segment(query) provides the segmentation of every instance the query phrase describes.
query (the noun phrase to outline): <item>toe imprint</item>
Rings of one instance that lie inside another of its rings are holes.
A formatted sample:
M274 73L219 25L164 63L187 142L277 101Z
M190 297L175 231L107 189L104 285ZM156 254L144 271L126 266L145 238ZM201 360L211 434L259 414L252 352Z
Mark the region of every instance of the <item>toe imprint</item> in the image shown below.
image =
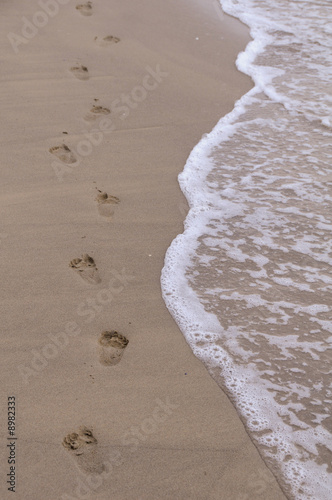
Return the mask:
M82 441L87 444L97 443L97 441L95 437L93 435L92 430L84 426L81 426L79 429L79 436Z
M63 446L71 450L75 450L79 448L79 435L76 433L71 433L66 436L63 441Z

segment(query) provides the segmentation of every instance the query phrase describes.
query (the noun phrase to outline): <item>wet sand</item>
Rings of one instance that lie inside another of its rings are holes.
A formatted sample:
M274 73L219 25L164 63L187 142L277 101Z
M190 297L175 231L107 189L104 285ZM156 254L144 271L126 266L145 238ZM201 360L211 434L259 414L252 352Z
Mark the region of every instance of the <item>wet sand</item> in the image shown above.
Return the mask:
M232 404L194 356L161 299L160 274L166 250L174 237L182 230L187 206L176 179L193 147L251 86L250 80L236 70L234 60L249 40L247 29L234 19L217 13L217 2L185 1L177 2L116 0L77 4L70 1L47 16L36 15L42 8L16 0L0 4L2 31L24 36L0 39L4 56L2 76L2 121L1 246L3 321L1 359L2 401L16 397L16 498L28 500L85 498L127 500L183 499L276 500L285 498L250 440ZM10 471L5 449L2 459L1 498L11 498L5 476ZM46 24L34 30L23 18ZM5 424L1 426L3 444L9 435ZM2 405L1 422L7 421L7 408ZM103 332L109 332L107 346L100 341Z

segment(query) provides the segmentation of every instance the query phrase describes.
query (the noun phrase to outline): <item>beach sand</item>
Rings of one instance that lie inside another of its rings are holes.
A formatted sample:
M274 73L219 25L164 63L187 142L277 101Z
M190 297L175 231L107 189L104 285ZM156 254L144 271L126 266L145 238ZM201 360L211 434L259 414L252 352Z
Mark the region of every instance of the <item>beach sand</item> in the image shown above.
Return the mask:
M97 0L76 10L76 2L55 2L53 14L41 16L38 2L1 1L2 104L1 249L3 319L1 359L2 400L1 419L1 498L12 498L6 474L10 473L6 397L16 397L15 498L29 500L86 498L124 500L176 499L277 500L285 498L247 434L232 404L190 349L163 302L160 287L160 274L165 253L174 237L182 231L187 206L176 179L193 147L252 85L249 79L236 70L234 60L249 40L248 30L234 19L218 13L215 1ZM113 345L102 344L101 332L119 332ZM40 27L34 30L21 17L38 22ZM23 28L28 38L6 37L7 32L20 35Z

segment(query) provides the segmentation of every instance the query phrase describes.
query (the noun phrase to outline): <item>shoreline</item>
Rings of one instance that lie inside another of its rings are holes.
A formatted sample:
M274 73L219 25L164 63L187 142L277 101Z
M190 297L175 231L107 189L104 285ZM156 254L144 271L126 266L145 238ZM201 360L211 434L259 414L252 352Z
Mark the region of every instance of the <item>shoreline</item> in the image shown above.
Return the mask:
M176 179L193 147L252 85L249 78L235 70L235 58L249 40L248 31L238 21L228 16L216 17L213 2L206 6L196 0L197 11L185 2L169 5L149 0L138 6L127 0L110 5L102 1L94 3L92 15L81 15L71 3L60 8L58 15L15 55L6 42L4 89L5 159L2 193L6 238L2 240L3 262L10 265L5 274L2 300L6 308L4 327L6 333L1 366L12 367L3 374L4 386L18 400L17 498L29 499L78 497L78 490L100 500L113 499L265 499L268 487L270 500L285 498L247 434L232 404L190 349L163 302L160 289L160 273L166 251L174 237L182 231L187 206ZM117 330L130 340L117 366L104 366L99 363L97 339L103 330ZM80 463L61 446L62 438L83 426L91 428L98 443L92 457L85 453ZM86 252L95 260L101 282L84 282L67 264ZM75 155L74 163L66 163L62 183L58 178L51 162L64 163L48 151L64 143ZM23 9L17 0L10 6L3 6L11 31L17 30L16 12ZM99 189L121 201L100 211L96 199ZM93 106L111 110L111 114L88 121ZM110 35L120 38L120 42L105 46L94 41ZM94 136L95 146L87 153L86 139L92 130L103 134ZM99 461L109 462L108 470L93 479ZM27 4L22 15L32 19L35 7ZM89 78L76 71L83 66L88 68ZM53 343L58 349L52 354L47 346ZM110 119L115 127L103 127ZM2 497L8 496L2 481ZM153 82L149 68L157 75Z

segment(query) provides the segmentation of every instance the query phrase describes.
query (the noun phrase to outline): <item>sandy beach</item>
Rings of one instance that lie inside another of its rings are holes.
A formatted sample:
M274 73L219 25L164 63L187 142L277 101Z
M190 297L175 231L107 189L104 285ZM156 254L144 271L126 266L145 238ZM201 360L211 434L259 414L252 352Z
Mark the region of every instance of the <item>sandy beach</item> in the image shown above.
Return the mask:
M37 2L1 1L2 88L1 92L2 168L1 196L2 222L0 231L3 321L1 359L2 400L1 421L1 497L31 500L60 499L169 500L280 500L286 498L248 436L232 404L191 351L162 300L159 278L166 250L175 236L182 231L187 206L176 179L191 149L252 85L250 79L236 70L235 58L249 41L248 30L236 20L217 11L217 2L200 0L164 1L97 0L77 7L77 2L55 0L43 9ZM15 431L10 435L7 428L7 398L15 405ZM118 332L116 346L97 341L104 332ZM16 465L7 463L12 444ZM15 478L7 484L9 473Z

